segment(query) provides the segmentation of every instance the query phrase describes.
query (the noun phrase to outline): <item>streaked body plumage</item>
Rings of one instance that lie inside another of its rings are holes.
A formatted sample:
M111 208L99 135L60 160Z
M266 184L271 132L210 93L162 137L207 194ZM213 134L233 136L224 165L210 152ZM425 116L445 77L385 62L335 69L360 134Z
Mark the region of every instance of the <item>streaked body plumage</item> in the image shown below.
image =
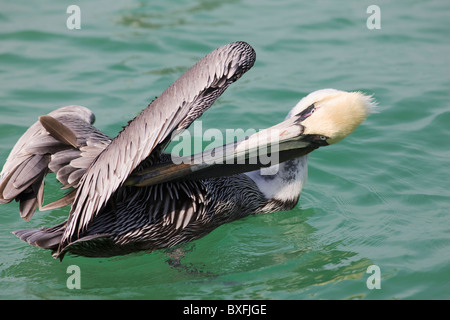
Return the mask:
M13 200L19 201L21 216L28 221L38 206L45 210L72 204L67 221L51 228L25 229L14 232L18 237L32 245L52 250L53 256L62 259L66 253L95 257L120 255L143 250L151 251L198 239L223 224L256 213L266 213L294 208L306 180L308 153L321 146L336 142L352 132L364 119L371 104L370 98L358 93L348 93L331 89L316 92L302 99L283 123L272 128L281 129L282 146L280 163L276 164L277 173L272 175L260 174L260 164L229 167L222 165L190 165L179 166L173 163L170 155L163 152L172 137L185 129L208 108L237 79L253 65L255 58L254 50L245 42L236 42L214 50L185 73L135 118L114 138L109 137L93 126L94 115L89 109L79 106L62 107L45 116L29 128L11 151L0 177L0 203L7 203ZM43 206L44 178L48 172L54 172L64 188L72 190L59 201ZM239 144L226 147L249 155L250 146L259 147L257 138L265 135L265 131L249 137ZM315 110L325 124L323 131L310 119ZM335 112L342 102L350 105L351 114L344 109ZM335 121L326 118L324 108L337 115ZM314 132L304 133L314 127ZM301 124L308 121L308 128Z

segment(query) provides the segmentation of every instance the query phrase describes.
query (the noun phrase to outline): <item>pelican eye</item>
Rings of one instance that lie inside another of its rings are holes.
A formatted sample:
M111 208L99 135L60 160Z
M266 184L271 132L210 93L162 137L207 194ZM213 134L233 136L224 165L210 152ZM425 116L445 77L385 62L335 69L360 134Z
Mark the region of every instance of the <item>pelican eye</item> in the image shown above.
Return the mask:
M324 146L328 145L328 140L327 142L328 137L323 135L313 135L312 142L319 146Z

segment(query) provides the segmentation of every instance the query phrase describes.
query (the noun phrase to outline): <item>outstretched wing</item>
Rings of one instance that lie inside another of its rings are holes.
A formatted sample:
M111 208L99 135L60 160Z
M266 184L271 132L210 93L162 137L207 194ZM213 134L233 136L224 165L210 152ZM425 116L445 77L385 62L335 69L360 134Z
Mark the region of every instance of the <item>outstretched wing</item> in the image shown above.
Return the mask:
M254 65L255 53L252 47L244 42L235 42L216 49L202 59L185 73L170 86L123 130L94 161L81 179L62 241L62 246L70 242L71 238L85 228L111 196L123 183L134 169L153 152L158 152L170 139L171 134L186 128L207 109L211 106L216 99L223 93L228 86Z
M87 168L93 160L110 142L110 138L92 126L95 116L89 109L81 106L67 106L56 110L41 118L29 128L18 141L9 155L0 175L0 204L7 203L15 199L20 202L20 214L26 221L31 218L38 205L42 209L49 209L69 204L73 198L74 194L66 196L51 205L43 207L44 185L44 179L47 173L54 172L58 180L63 184L64 188L76 187Z

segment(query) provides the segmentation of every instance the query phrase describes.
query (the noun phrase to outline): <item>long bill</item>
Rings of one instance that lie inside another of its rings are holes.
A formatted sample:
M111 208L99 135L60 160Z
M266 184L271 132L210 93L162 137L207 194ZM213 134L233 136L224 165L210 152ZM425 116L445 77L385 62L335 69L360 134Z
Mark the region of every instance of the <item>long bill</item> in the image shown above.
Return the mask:
M225 176L251 171L263 168L267 168L266 174L271 174L270 167L291 159L305 155L319 147L327 144L325 140L315 135L304 135L304 128L297 117L292 117L272 127L260 131L241 140L218 147L190 156L183 157L172 155L171 162L157 164L147 169L134 173L125 181L124 185L142 187L180 179L200 179Z

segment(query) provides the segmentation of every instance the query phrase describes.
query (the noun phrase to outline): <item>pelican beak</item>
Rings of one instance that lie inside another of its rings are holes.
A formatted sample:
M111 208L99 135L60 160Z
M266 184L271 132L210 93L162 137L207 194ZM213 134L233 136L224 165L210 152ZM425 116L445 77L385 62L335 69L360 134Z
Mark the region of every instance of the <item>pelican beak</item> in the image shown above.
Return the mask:
M288 160L294 157L298 157L306 154L322 146L328 146L327 137L316 134L305 134L307 128L303 125L302 121L304 120L303 116L299 114L284 121L274 126L259 132L249 137L238 143L235 149L235 156L237 159L244 158L249 159L250 162L255 160L255 157L259 158L278 153L278 163Z
M172 157L172 162L152 166L144 171L133 173L124 185L145 186L180 179L197 179L217 177L252 171L278 164L291 159L303 156L320 147L330 145L338 142L353 132L366 118L373 104L371 98L358 92L333 91L327 91L325 96L310 105L277 125L258 132L242 140L186 157Z
M256 170L263 167L268 167L307 154L321 146L328 145L326 137L312 134L304 135L305 127L300 123L302 118L297 116L286 120L274 126L260 131L244 139L205 151L192 156L180 157L172 156L172 162L158 164L139 172L134 173L126 180L125 185L142 187L179 179L199 179L231 175Z

